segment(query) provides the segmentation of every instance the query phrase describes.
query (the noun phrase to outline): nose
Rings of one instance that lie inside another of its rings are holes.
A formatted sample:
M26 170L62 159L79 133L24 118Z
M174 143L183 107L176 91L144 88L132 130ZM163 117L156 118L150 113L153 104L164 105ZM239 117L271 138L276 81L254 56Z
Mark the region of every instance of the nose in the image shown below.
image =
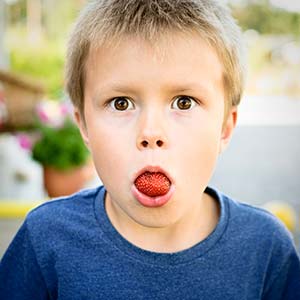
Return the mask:
M156 147L156 146L160 148L161 147L165 144L164 143L161 139L156 139L153 141L152 142L152 138L150 142L148 141L151 139L146 139L146 138L141 142L141 146L144 148L148 148L146 147L152 148Z
M148 149L157 149L161 148L162 149L166 147L168 143L166 133L166 122L163 117L159 115L159 113L154 111L154 112L141 115L138 126L139 130L137 138L137 146L139 150Z

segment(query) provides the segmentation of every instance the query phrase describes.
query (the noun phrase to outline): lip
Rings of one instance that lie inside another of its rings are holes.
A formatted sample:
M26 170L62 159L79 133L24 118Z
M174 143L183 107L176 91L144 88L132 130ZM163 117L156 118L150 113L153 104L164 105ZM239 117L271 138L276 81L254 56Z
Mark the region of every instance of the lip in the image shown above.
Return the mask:
M142 193L138 190L134 184L133 183L131 190L131 191L133 195L139 203L146 207L153 208L160 207L166 204L170 200L173 195L175 191L175 186L173 185L172 184L167 194L160 196L154 197L150 197Z
M174 181L171 175L165 170L159 166L150 166L150 165L143 168L136 173L134 174L132 186L131 191L133 195L139 203L146 207L154 208L156 207L160 207L166 204L170 200L173 195L175 191L175 188ZM146 172L158 172L162 173L167 176L171 183L170 189L167 193L167 194L155 197L150 197L144 194L137 189L134 183L137 177Z
M159 166L153 166L149 165L147 166L146 166L134 174L132 183L134 184L135 180L142 174L148 171L151 172L159 172L165 174L168 178L170 181L172 186L174 183L174 181L171 175L165 170L161 167Z

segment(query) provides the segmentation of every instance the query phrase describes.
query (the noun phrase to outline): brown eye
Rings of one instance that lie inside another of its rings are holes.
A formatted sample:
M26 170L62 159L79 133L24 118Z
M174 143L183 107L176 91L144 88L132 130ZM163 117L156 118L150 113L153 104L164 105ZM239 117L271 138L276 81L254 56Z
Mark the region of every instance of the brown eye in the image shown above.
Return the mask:
M188 110L195 106L195 100L193 100L193 98L186 96L178 96L173 103L176 103L176 106L181 110Z
M124 97L119 97L114 99L113 99L111 103L114 109L119 111L123 111L127 110L130 105L131 101L128 99Z

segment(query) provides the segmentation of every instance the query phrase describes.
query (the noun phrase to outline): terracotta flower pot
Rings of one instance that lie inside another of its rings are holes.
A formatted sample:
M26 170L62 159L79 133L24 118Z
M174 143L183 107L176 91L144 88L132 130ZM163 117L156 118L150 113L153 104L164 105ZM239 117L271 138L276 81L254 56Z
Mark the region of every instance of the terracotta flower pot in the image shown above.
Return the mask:
M78 191L83 188L87 182L91 179L95 173L94 167L92 163L88 163L88 164L65 171L58 170L54 168L50 167L44 166L44 182L45 188L49 197L57 197L69 195L74 193Z

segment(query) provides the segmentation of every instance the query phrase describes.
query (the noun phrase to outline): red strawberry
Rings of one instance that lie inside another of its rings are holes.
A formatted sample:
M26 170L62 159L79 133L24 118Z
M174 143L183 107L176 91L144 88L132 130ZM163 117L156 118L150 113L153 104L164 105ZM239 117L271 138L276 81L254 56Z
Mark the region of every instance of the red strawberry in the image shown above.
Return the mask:
M139 176L135 181L135 184L138 190L148 196L152 197L164 195L169 191L171 183L169 179L163 173L157 172L151 172L147 171Z

